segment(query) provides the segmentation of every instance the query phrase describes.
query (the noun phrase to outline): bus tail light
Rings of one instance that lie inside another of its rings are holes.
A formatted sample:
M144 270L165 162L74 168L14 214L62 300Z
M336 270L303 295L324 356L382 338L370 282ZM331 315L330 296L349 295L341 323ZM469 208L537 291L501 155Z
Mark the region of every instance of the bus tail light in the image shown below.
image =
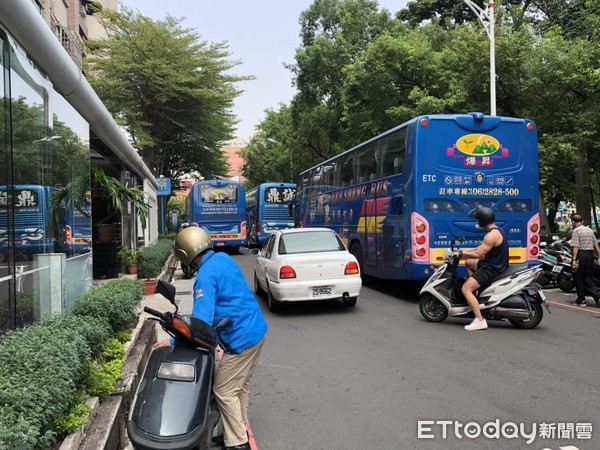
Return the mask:
M355 262L351 262L347 264L345 268L345 275L352 275L359 274L359 267L357 263Z
M294 270L291 266L282 266L280 269L280 273L279 275L280 279L291 279L296 278L296 274Z
M256 223L256 232L257 234L261 232L261 223L262 222L258 221Z
M527 225L527 261L537 261L539 254L539 240L540 222L539 213L533 216L529 221Z
M413 260L422 262L429 261L430 252L429 231L429 223L424 217L414 211L411 216L411 226L412 256Z
M247 234L247 222L245 221L244 220L241 224L241 237L242 239L246 238Z
M68 225L66 225L65 228L66 242L72 244L73 242L72 228Z

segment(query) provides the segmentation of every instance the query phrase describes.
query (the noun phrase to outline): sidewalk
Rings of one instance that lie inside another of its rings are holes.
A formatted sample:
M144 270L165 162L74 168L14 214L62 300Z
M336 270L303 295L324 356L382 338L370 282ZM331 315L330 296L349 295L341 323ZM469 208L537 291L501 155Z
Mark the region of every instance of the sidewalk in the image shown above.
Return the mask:
M179 308L179 314L191 314L193 304L192 293L194 278L188 280L184 278L181 270L177 269L171 282L176 288L176 302ZM140 316L140 320L145 320L149 315L142 310L146 306L164 312L169 311L174 312L175 308L169 301L160 294L156 293L152 295L144 295L140 305L142 311ZM156 323L156 341L171 337ZM126 435L124 450L135 450ZM222 447L212 443L208 446L210 450L216 450ZM168 280L170 273L162 277L162 279Z

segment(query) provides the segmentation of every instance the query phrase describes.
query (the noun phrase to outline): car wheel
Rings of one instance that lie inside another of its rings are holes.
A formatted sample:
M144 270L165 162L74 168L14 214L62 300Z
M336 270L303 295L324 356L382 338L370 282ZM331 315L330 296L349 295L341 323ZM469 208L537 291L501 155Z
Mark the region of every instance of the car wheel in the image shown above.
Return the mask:
M531 302L532 309L531 316L527 319L509 319L510 323L517 328L524 329L530 329L534 328L542 321L543 315L543 308L541 302Z
M430 294L426 294L421 297L419 306L422 316L427 320L431 322L441 322L447 318L448 314L448 309L436 298Z
M559 275L556 281L557 285L562 291L567 292L571 291L575 286L575 282L574 278L572 274L568 273L563 270Z
M268 283L267 284L267 303L269 311L274 312L279 310L280 308L280 302L274 298Z
M254 291L256 295L261 296L264 294L264 291L260 285L259 279L258 278L256 272L254 272Z
M355 306L357 302L357 297L350 297L342 299L344 306L349 307L355 307Z

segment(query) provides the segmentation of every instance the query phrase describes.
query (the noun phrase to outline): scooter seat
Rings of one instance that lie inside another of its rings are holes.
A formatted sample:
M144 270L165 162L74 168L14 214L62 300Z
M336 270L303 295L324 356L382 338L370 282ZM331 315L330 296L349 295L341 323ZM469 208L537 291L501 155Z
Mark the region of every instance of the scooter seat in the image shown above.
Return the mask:
M528 267L524 267L521 265L510 265L506 270L495 277L490 281L490 284L502 278L507 278L521 273L525 271L531 269Z

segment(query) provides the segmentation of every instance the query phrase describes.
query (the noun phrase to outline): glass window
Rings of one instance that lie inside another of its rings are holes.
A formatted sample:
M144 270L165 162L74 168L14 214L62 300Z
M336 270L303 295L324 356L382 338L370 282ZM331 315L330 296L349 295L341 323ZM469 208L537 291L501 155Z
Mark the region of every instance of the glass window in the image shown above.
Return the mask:
M290 233L282 235L279 246L279 254L286 254L309 253L318 252L326 252L343 251L347 249L339 238L334 232L326 231L310 231L308 232Z
M339 186L342 187L351 186L355 183L354 176L354 154L347 154L340 157L338 161L339 175Z
M406 144L407 128L403 128L381 139L381 143L380 152L381 156L380 165L380 172L384 177L396 174L402 173L405 167L406 151Z
M424 204L424 211L427 212L433 213L456 212L460 212L464 210L461 205L454 201L442 198L438 198L434 199L425 199Z
M358 182L362 183L374 180L377 178L377 171L376 154L378 151L378 141L369 144L362 149L358 150L356 154L357 164Z
M293 200L295 192L295 188L283 187L265 187L265 203L282 204L287 204Z
M208 184L203 184L200 186L201 196L202 202L207 203L228 203L237 202L238 196L238 185L232 184L225 186L219 186L215 187Z
M266 247L266 250L264 255L265 257L270 259L271 258L276 238L275 234L270 234L268 241L267 243L266 241L264 247Z

